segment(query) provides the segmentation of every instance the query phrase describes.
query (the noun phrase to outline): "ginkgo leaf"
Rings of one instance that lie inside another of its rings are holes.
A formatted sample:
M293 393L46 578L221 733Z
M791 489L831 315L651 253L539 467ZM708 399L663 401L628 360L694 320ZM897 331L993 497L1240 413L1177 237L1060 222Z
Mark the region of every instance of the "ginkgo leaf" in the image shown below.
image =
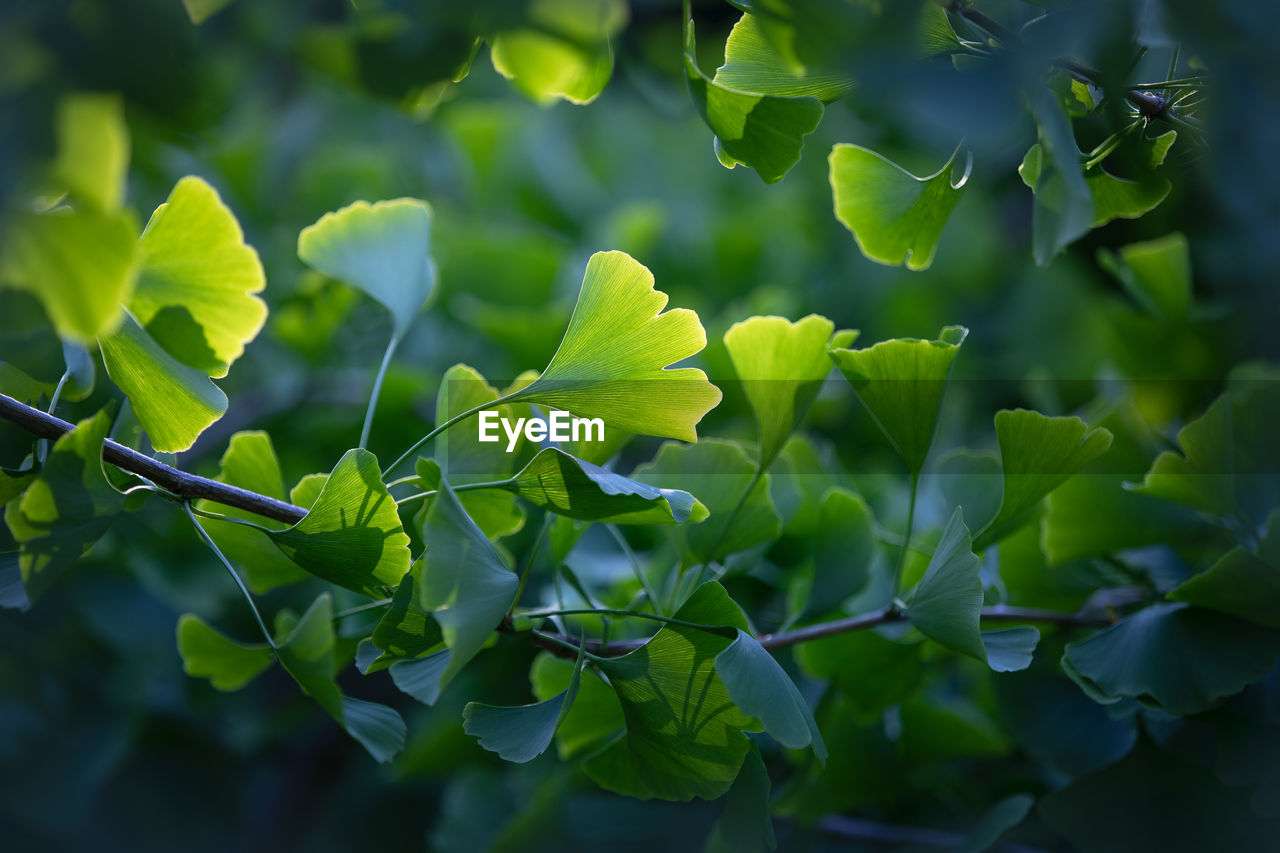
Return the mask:
M527 26L500 31L491 40L491 60L494 68L534 101L546 105L560 99L576 104L587 104L594 100L609 82L613 67L613 55L609 40L625 26L629 10L624 0L533 0L526 9Z
M1135 301L1151 314L1173 318L1185 317L1190 307L1192 298L1191 260L1187 240L1181 233L1175 232L1158 239L1125 245L1115 254L1102 247L1097 254L1099 264L1116 278Z
M110 212L62 207L43 213L19 213L5 219L0 249L0 281L29 291L41 300L60 337L85 344L119 326L122 316L121 303L128 297L134 286L137 224L127 211Z
M1101 427L1090 430L1083 420L1072 417L1050 417L1034 411L1018 409L999 411L995 417L995 426L1000 448L1003 485L1003 494L998 514L979 533L973 544L980 551L1029 521L1043 498L1110 448L1112 441L1111 431Z
M486 536L467 515L447 481L442 480L423 524L423 539L427 543L419 593L421 607L432 613L441 630L450 655L447 665L436 679L441 690L478 652L506 615L514 600L519 583L517 577L505 565Z
M1271 514L1254 552L1238 546L1224 554L1202 573L1193 576L1166 594L1169 600L1180 601L1246 619L1273 628L1280 628L1280 509Z
M300 259L326 275L358 288L384 305L391 314L395 337L402 336L434 291L437 280L436 266L431 254L432 207L424 201L410 197L372 203L357 201L335 212L327 213L299 234L297 251Z
M1118 218L1135 219L1155 208L1170 192L1171 184L1167 179L1151 177L1141 182L1119 178L1109 173L1099 164L1083 171L1085 185L1092 202L1092 219L1089 227L1096 228ZM1029 149L1018 169L1022 181L1037 194L1037 209L1047 208L1055 212L1066 204L1064 182L1061 173L1047 170L1041 144L1036 144Z
M715 658L716 671L733 701L743 713L760 720L768 733L786 747L796 749L811 746L820 763L826 764L827 750L808 704L791 679L772 656L753 636L739 629L735 640Z
M265 288L265 276L256 251L244 242L244 235L235 217L208 182L191 175L178 181L165 203L156 208L139 241L137 282L127 304L136 321L174 358L215 378L226 376L231 364L243 353L245 344L256 336L266 320L267 306L256 294Z
M696 423L721 400L721 392L696 368L667 369L669 365L700 352L706 344L705 333L695 313L685 308L661 312L667 301L667 294L654 290L654 279L648 269L623 252L596 252L588 262L579 298L561 344L545 370L531 384L505 397L505 402L532 401L589 418L600 417L608 427L638 434L697 441Z
M77 198L87 202L100 211L111 212L119 209L124 197L130 154L130 140L119 95L103 93L74 93L60 99L56 112L57 153L52 170L54 180Z
M982 632L980 625L983 591L979 570L979 561L972 549L969 532L963 521L962 509L956 508L905 612L910 622L924 634L945 646L985 662L995 671L1014 671L1027 668L1031 661L1031 653L1039 639L1039 632L1033 627L1019 627L996 632Z
M579 688L583 658L580 654L568 687L559 694L534 704L514 707L490 705L471 701L463 708L463 727L467 733L477 738L480 746L497 754L505 760L517 763L527 762L540 755L550 746L558 726L572 707Z
M1067 245L1088 231L1095 217L1094 201L1082 171L1081 155L1076 143L1071 122L1057 98L1046 89L1039 89L1029 99L1029 105L1038 125L1040 151L1046 156L1027 157L1019 170L1024 182L1032 189L1035 197L1032 222L1033 254L1036 264L1042 266L1046 264Z
M207 678L215 689L222 691L240 690L273 663L272 651L266 644L245 644L232 640L209 626L194 614L188 613L180 617L177 624L177 644L186 674L193 677Z
M192 23L198 25L202 23L230 4L233 0L182 0L184 6Z
M842 143L834 146L829 157L830 177L836 217L852 234L864 256L878 263L895 266L904 263L911 270L926 270L932 263L940 235L952 211L967 187L969 169L957 180L952 180L958 149L939 171L926 177L918 177L873 151L856 145Z
M281 552L279 548L258 531L244 525L210 518L201 522L207 532L228 558L236 565L243 568L247 582L253 591L260 593L305 579L308 575ZM280 465L269 435L261 431L244 431L233 434L221 459L218 481L283 501L286 497ZM288 525L263 518L252 512L203 500L196 501L195 508L214 511L276 529L282 529Z
M740 163L754 169L766 183L774 183L780 180L800 158L804 138L816 128L824 113L822 101L812 95L783 96L738 90L703 73L697 65L693 21L686 21L684 60L687 80L695 107L716 136L716 149L721 162L730 168Z
M405 575L393 596L391 604L374 629L371 639L381 653L372 666L363 668L366 674L384 668L399 659L411 659L416 658L435 648L444 640L440 627L432 615L420 605L418 587L421 582L423 561L419 559L413 563L409 573Z
M924 465L936 431L937 420L953 361L969 330L961 326L947 326L942 329L936 341L908 338L884 341L863 349L833 349L830 355L888 439L906 463L911 474L918 475Z
M769 492L769 475L764 475L752 484L757 468L739 444L719 439L706 439L692 446L665 442L652 461L641 465L632 473L632 479L650 485L668 488L677 487L697 495L710 515L698 524L673 528L673 535L680 544L686 564L718 559L777 538L781 530L781 521Z
M744 391L755 415L760 439L760 467L767 468L816 397L823 381L831 369L831 361L827 354L828 349L851 346L859 332L843 330L833 335L834 324L823 316L809 315L793 323L777 316L756 316L735 324L724 334L724 342Z
M44 591L61 572L85 554L110 527L118 513L123 510L125 498L113 488L103 472L101 454L112 420L104 409L55 441L43 467L20 498L9 501L5 507L5 521L20 550L19 566L28 597L33 599Z
M802 68L797 68L784 57L777 44L768 37L758 16L746 12L734 26L726 40L724 64L717 69L713 83L740 92L786 97L811 96L825 103L834 101L847 94L853 87L853 81L843 74L826 72L808 73Z
M543 450L503 487L526 500L559 514L578 519L623 524L670 524L695 523L707 518L708 509L687 491L659 488L633 480L572 456L555 447Z
M383 597L382 587L398 585L410 568L409 537L404 533L395 504L381 478L376 457L365 450L353 449L346 452L331 472L306 516L291 528L267 533L282 552L303 569L320 578L374 598Z

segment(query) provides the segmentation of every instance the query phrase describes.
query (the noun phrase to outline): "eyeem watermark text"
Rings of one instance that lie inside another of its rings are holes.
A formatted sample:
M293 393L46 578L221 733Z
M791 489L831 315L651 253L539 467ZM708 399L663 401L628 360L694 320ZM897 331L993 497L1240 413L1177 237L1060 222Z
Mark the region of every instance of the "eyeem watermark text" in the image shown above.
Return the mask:
M604 423L602 418L580 418L563 411L552 411L546 420L535 418L519 418L514 421L503 417L496 410L484 410L479 413L478 428L478 441L483 442L497 442L501 440L499 429L507 436L506 453L514 452L521 433L529 442L538 443L548 439L555 442L578 441L604 441Z

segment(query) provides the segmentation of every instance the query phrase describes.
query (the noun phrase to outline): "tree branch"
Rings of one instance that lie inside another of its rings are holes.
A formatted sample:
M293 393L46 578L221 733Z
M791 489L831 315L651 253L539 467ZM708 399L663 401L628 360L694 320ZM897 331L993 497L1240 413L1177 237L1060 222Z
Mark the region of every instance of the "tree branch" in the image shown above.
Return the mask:
M264 517L292 524L301 520L307 514L305 509L270 497L181 471L108 439L103 443L102 459L124 470L142 477L179 496L188 499L204 498L223 505L248 511ZM0 417L15 424L38 437L55 440L75 429L74 425L0 393Z

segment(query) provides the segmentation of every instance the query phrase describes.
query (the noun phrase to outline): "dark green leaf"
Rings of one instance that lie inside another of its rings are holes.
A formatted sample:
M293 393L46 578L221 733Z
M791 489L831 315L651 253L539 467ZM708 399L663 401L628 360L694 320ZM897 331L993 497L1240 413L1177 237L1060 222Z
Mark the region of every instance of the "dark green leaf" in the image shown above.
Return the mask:
M1265 532L1254 553L1242 547L1236 547L1217 560L1208 570L1189 579L1168 593L1166 598L1240 617L1273 628L1280 628L1280 511L1276 511L1269 518Z
M436 702L443 687L442 678L449 666L452 656L451 651L447 648L421 658L409 660L401 660L391 663L389 671L393 681L400 690L422 703L431 706Z
M767 650L751 635L739 629L735 640L716 658L715 669L733 701L742 712L761 721L768 733L786 747L796 749L811 745L820 763L825 763L827 755L824 743L807 703L791 679Z
M1191 263L1187 241L1183 234L1175 232L1159 239L1125 245L1115 255L1104 248L1098 251L1098 263L1116 278L1135 301L1144 309L1154 315L1175 318L1185 317L1191 305L1192 297Z
M724 811L714 825L703 849L704 853L760 853L776 849L776 841L769 812L770 778L758 751L753 743L734 782L725 798Z
M469 702L463 710L463 723L465 732L477 738L482 747L497 754L505 760L517 763L525 763L542 754L552 742L557 728L572 706L578 690L583 659L581 653L568 687L562 692L548 699L533 704L516 707L495 706L476 702Z
M1002 800L990 809L979 822L962 848L962 853L980 853L992 847L1004 833L1021 823L1028 816L1035 799L1029 794L1016 794Z
M530 680L534 697L544 702L566 691L575 677L579 677L579 685L575 700L561 720L555 736L559 757L564 760L582 755L598 747L621 732L625 725L622 709L616 694L599 676L590 670L580 672L573 662L542 651L535 660L530 672Z

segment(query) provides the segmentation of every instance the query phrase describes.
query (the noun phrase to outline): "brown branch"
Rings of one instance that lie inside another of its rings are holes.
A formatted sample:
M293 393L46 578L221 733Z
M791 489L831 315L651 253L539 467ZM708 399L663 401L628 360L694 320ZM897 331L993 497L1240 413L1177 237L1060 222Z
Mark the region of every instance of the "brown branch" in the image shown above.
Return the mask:
M889 607L867 613L808 626L781 633L757 635L757 639L764 648L772 650L784 648L811 641L875 627L879 625L906 621L906 615ZM1038 622L1070 627L1104 627L1114 622L1113 616L1091 611L1070 612L1002 605L992 605L981 609L981 620L987 622ZM586 651L601 656L621 656L646 644L647 638L604 644L597 640L587 640ZM575 647L579 641L575 638L559 635L552 635L555 639L549 641L533 636L533 644L559 656L571 658L575 655L570 649L557 643L556 638Z
M181 471L108 439L104 441L102 456L104 460L124 470L142 477L172 493L186 499L204 498L223 505L248 511L264 517L292 524L301 520L307 514L305 509L270 497ZM74 425L4 395L0 393L0 417L41 438L55 440L75 429Z

